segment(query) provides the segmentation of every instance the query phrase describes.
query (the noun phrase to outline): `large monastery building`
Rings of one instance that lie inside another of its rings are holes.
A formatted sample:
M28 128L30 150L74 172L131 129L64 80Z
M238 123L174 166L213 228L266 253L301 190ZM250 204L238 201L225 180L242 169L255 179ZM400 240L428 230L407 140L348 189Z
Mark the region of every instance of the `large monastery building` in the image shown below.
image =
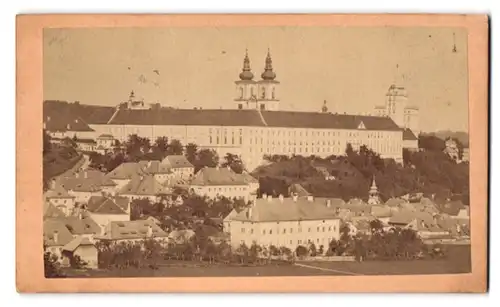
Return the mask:
M120 104L106 122L102 120L102 113L110 114L109 107L93 112L85 111L79 120L79 131L86 130L95 134L94 139L103 134L108 134L121 141L125 141L131 133L154 140L160 136L178 139L184 144L195 143L201 148L214 149L221 157L228 153L240 155L247 169L251 170L260 165L264 155L280 154L285 155L314 155L324 157L331 155L343 155L349 142L356 149L365 144L385 158L390 158L402 163L402 150L405 145L415 146L415 136L411 133L403 133L405 129L416 131L418 127L418 109L407 105L406 92L401 87L390 86L386 106L376 107L376 116L338 114L329 112L325 106L318 112L297 112L280 110L279 89L280 84L273 69L271 55L269 50L265 60L265 69L257 81L251 70L248 53L244 58L242 71L235 82L236 90L233 109L185 109L163 108L156 105L149 106L135 100L135 95L131 94L128 102ZM44 122L48 131L53 134L50 128L52 119L58 114L53 114L54 108L44 109ZM57 131L58 135L74 136L82 133L68 131ZM61 123L57 125L58 130L74 126ZM412 135L412 142L405 141L403 135ZM89 129L80 127L84 122Z

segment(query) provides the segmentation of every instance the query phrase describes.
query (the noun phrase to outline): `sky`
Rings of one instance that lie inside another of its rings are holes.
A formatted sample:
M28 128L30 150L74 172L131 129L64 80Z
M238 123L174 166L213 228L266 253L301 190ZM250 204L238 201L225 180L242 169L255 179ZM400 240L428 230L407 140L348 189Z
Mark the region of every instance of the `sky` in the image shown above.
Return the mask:
M266 54L269 47L280 87L277 91L281 110L319 111L325 99L330 112L364 114L373 111L374 106L383 104L388 87L394 83L407 89L409 102L420 108L420 128L427 132L443 130L468 131L467 33L465 29L453 28L410 27L406 28L387 27L207 27L185 28L112 28L44 29L43 63L44 99L75 101L85 104L114 106L127 100L131 90L147 102L182 108L202 107L206 109L235 108L237 93L235 83L242 68L245 49L248 49L252 70L258 81L264 68ZM457 52L451 52L455 43Z

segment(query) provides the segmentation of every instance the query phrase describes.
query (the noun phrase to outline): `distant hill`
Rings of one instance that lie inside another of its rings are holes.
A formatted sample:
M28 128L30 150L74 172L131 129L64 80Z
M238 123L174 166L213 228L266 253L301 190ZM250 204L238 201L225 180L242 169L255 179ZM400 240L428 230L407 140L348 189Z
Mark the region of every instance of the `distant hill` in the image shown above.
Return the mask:
M448 138L449 137L458 139L464 146L464 147L468 147L469 145L469 135L467 132L459 131L438 131L436 132L427 133L423 133L421 134L428 135L432 135L444 140Z

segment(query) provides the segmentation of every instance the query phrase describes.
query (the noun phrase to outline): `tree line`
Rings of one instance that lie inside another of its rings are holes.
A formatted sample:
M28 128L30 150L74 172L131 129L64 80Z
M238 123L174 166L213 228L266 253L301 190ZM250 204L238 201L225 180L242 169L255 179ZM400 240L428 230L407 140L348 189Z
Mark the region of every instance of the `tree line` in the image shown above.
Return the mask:
M107 172L111 171L124 162L137 162L143 160L155 160L160 161L169 155L184 155L187 159L195 168L195 172L204 167L215 167L219 165L223 167L230 166L235 172L240 173L244 170L244 166L239 156L229 153L221 160L215 150L204 148L199 148L197 144L189 143L184 146L178 139L170 139L164 136L157 138L152 144L149 138L141 137L136 134L131 134L126 141L121 143L116 139L113 149L109 152L105 154L94 152L89 152L90 164L91 167Z

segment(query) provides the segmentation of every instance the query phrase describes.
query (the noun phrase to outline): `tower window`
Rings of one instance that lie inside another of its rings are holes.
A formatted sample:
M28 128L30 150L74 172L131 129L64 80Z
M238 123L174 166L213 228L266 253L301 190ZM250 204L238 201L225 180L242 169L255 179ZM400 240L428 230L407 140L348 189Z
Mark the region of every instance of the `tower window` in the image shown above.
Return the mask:
M260 107L261 110L265 110L265 105L263 104L261 104Z
M266 95L265 88L262 88L261 97L263 99L265 99Z
M244 95L243 87L241 87L239 88L240 92L240 98L242 99Z
M273 86L272 93L272 99L275 99L275 89Z
M238 109L243 109L243 105L242 104L238 104Z

